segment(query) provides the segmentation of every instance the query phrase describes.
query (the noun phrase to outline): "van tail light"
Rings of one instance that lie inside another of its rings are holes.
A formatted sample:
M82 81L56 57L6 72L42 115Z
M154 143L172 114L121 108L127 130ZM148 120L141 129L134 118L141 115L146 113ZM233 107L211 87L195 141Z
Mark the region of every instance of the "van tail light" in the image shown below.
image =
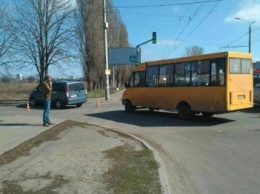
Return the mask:
M230 104L232 104L232 92L230 92L230 97L229 95L230 99Z
M66 93L66 97L69 98L69 89L67 85L65 88Z

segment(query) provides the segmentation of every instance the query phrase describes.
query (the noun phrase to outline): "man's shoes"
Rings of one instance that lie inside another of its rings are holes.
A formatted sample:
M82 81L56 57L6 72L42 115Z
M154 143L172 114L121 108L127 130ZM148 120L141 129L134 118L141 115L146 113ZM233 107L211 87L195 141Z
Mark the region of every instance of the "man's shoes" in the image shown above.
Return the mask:
M46 123L44 123L43 125L44 127L48 127L50 126Z
M54 123L48 122L50 123L46 123L49 125L54 125Z

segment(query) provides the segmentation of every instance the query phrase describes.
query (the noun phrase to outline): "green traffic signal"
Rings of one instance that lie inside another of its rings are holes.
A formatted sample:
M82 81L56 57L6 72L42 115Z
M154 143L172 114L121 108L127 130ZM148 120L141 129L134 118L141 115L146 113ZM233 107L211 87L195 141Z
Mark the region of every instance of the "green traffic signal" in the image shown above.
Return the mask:
M152 35L152 43L155 44L156 44L157 41L156 32L153 32Z

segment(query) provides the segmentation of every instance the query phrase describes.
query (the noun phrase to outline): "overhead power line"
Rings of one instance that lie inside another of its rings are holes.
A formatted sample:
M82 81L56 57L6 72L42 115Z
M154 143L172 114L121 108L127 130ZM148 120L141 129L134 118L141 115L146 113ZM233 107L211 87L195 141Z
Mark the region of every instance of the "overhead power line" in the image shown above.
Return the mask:
M227 49L232 48L243 47L247 47L249 46L245 46L237 45L239 46L232 45L236 42L239 42L237 41L244 37L249 33L247 32L245 33L234 40L228 44L226 45L228 46L223 46L219 47L220 49L223 48L229 48ZM260 30L260 28L255 28L257 29L252 30L252 32L259 30ZM259 40L258 39L254 39L251 41L255 42Z
M157 17L170 17L177 18L181 20L183 18L190 18L190 16L178 16L170 15L156 14L150 14L138 13L134 13L120 12L120 14L123 14L136 15L150 16Z
M200 7L201 8L203 4L202 2L199 7L197 9L193 15L189 20L182 30L181 31L177 37L176 40L178 40L183 33L190 23L191 21L199 11ZM168 54L172 51L174 44L171 44L169 49L168 50ZM166 50L163 54L164 57L166 52Z
M114 7L122 9L135 8L146 8L161 7L175 6L180 5L186 5L197 4L206 3L219 2L224 0L209 0L207 1L198 1L183 3L166 4L156 5L152 5L148 6L150 5L136 6L114 6Z
M213 7L205 16L197 26L190 32L186 38L182 41L181 42L174 50L175 50L181 46L194 32L205 20L213 11L217 6L219 3L218 1ZM168 53L170 53L171 49L170 49Z

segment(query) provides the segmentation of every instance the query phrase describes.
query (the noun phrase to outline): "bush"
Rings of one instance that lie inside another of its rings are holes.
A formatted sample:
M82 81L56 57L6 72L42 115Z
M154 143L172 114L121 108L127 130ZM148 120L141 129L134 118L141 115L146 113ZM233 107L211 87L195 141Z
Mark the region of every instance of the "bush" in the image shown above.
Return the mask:
M1 82L4 83L10 83L11 82L11 78L9 76L5 75L1 78Z

